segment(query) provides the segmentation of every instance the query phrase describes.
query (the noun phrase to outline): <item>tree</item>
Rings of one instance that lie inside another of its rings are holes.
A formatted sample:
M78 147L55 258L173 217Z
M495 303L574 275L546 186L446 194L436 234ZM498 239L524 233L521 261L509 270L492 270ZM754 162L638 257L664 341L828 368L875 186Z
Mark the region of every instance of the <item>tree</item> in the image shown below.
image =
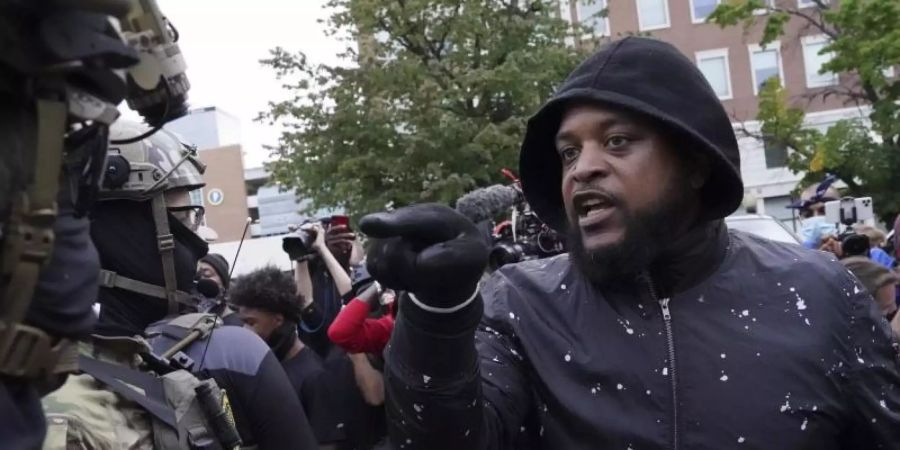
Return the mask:
M303 54L276 48L263 63L274 70L292 96L288 101L272 102L260 119L280 123L286 128L275 147L270 148L275 159L270 165L276 181L312 200L308 212L323 207L343 207L353 216L420 201L451 202L471 189L502 181L501 168L515 166L526 121L581 59L578 49L563 42L572 32L568 24L556 17L557 1L481 0L330 0L327 6L335 10L328 21L331 35L343 37L350 43L341 57L345 66L312 65Z
M900 29L897 25L900 3L896 0L837 0L831 3L826 0L812 0L813 7L800 9L794 1L731 0L720 4L708 20L723 27L740 24L749 27L764 19L762 45L769 44L785 33L785 27L791 19L803 23L804 34L824 34L830 40L820 53L830 53L834 56L821 70L848 75L840 85L818 90L812 94L819 96L838 96L848 105L866 106L869 112L865 118L839 121L825 132L803 128L804 114L802 109L788 105L788 94L776 78L767 82L759 95L760 107L757 117L761 123L760 137L768 143L787 147L791 151L787 166L796 173L806 173L800 185L808 185L823 179L826 173L833 173L848 185L849 195L873 197L877 209L883 219L890 222L900 210L900 83L891 73L900 62Z

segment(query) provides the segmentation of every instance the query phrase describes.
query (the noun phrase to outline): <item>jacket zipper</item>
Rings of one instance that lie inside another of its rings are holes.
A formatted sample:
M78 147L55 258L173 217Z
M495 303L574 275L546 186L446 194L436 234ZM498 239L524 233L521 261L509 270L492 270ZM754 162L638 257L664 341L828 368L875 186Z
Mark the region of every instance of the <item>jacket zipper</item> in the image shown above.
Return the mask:
M678 450L678 413L677 390L676 368L675 359L675 351L670 311L669 308L669 298L658 299L660 305L663 317L668 347L669 362L668 367L670 374L672 397L672 411L673 421L672 444L672 450Z

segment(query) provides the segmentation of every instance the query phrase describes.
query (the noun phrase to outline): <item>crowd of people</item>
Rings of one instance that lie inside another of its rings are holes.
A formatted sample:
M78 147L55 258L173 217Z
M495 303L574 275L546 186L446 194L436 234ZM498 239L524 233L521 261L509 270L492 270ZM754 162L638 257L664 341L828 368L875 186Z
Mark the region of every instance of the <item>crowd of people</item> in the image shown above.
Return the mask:
M820 219L824 202L838 196L824 192L804 203L803 245L784 244L728 229L723 219L737 209L744 196L737 139L722 103L694 63L666 42L632 35L606 44L578 66L526 125L520 157L521 190L541 221L566 237L567 254L509 264L487 274L489 248L481 226L444 204L418 204L361 217L358 228L366 237L365 251L346 216L334 216L300 225L303 252L291 251L292 271L266 266L232 280L228 259L210 251L200 233L205 210L189 194L203 186L204 167L189 144L168 131L120 120L79 142L106 150L104 176L93 194L88 221L72 191L86 191L77 182L49 190L28 188L28 196L53 204L35 213L26 201L14 211L26 231L4 241L4 251L17 257L3 302L33 296L7 328L10 308L0 308L0 353L29 363L17 368L0 359L0 448L19 449L454 449L900 449L900 367L896 261L900 246L871 225L841 231ZM0 113L19 119L22 105L0 102ZM0 137L17 133L13 122L0 120ZM42 348L12 337L41 336ZM50 227L53 232L37 243L33 231Z

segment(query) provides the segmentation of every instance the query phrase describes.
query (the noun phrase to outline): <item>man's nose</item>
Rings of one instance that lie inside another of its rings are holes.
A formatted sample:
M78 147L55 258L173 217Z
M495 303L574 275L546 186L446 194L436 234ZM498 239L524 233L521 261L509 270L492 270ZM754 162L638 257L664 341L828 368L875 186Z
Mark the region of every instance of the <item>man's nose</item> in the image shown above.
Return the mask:
M586 183L598 178L606 177L609 173L610 167L607 159L608 155L596 143L586 143L582 148L581 152L574 166L572 175L576 181Z

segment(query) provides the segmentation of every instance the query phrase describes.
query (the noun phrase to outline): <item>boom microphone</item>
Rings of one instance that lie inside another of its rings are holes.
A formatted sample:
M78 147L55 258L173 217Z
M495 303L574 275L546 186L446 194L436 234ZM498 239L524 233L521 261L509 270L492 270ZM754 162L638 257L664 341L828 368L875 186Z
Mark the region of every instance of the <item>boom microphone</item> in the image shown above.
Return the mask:
M513 187L502 185L493 185L487 187L478 189L466 194L457 200L456 206L456 210L471 220L476 223L492 219L498 215L505 212L509 209L517 204L522 198L520 191Z

